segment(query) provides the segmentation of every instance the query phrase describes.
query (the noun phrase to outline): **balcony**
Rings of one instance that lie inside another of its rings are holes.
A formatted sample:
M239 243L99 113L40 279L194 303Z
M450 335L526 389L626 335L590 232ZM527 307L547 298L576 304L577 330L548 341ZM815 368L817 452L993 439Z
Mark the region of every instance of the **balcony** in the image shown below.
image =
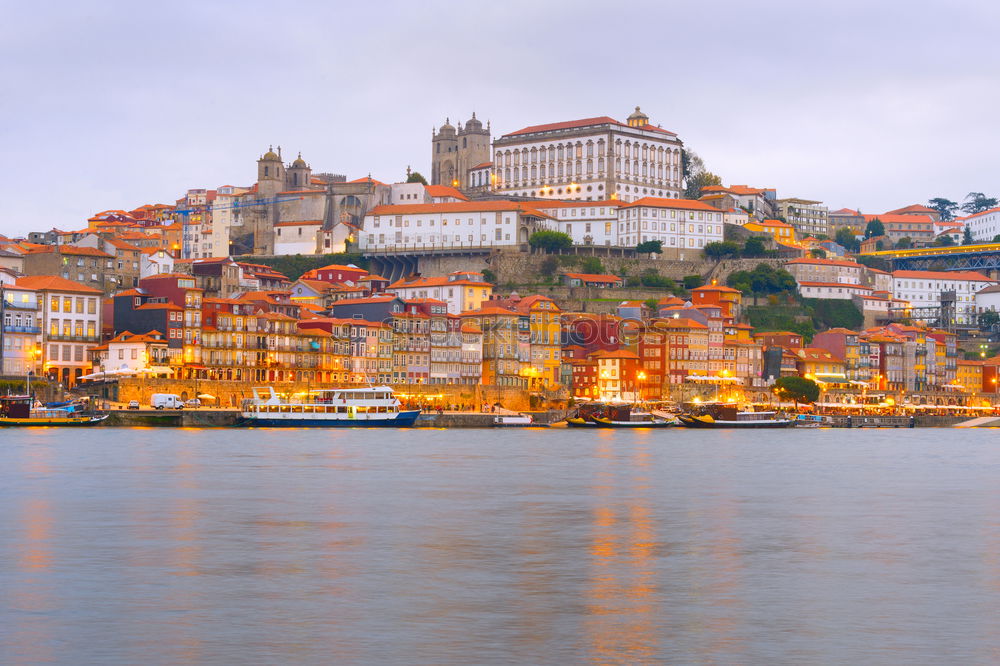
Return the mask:
M41 330L40 327L34 326L27 326L5 325L3 328L4 332L11 333L40 334Z
M46 337L46 341L53 342L65 341L70 342L100 342L100 336L95 334L93 335L77 335L51 334Z

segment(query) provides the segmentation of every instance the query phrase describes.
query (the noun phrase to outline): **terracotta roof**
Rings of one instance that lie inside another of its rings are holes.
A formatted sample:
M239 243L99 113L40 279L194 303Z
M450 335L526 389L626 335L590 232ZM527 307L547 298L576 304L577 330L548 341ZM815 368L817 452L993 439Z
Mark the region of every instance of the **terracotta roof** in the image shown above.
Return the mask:
M996 282L996 281L981 273L973 271L925 271L897 270L892 273L893 279L922 279L945 280L980 281L989 282Z
M451 197L459 199L467 202L468 198L458 190L453 187L442 185L425 185L425 190L431 197Z
M471 170L474 170L493 166L493 162L491 161L487 161L489 162L484 162L471 167Z
M693 210L708 211L717 213L721 213L720 210L702 201L685 199L673 199L654 197L644 197L632 202L620 204L623 208L640 207L648 207Z
M57 276L40 275L38 276L25 276L16 279L15 285L19 287L24 287L40 291L44 290L74 293L101 294L101 290L91 287Z
M862 215L866 222L870 222L877 219L884 223L895 223L914 224L923 224L934 225L933 219L925 215L914 215L892 214L887 213L880 215Z
M705 285L700 287L695 288L691 289L692 293L700 291L712 291L730 293L742 293L738 290L730 287L718 285Z
M829 282L822 282L802 281L798 283L801 286L830 287L841 287L859 290L872 291L871 287L856 284L852 284Z
M65 245L59 246L37 246L29 249L29 253L54 253L79 256L92 256L97 257L112 258L112 255L95 248Z
M597 201L560 201L556 200L541 202L532 202L539 209L559 208L598 207L614 207L621 206L622 202L619 200L606 199Z
M930 213L937 214L938 212L936 209L926 206L918 204L914 204L898 209L886 212L887 215L906 214L914 214L912 213L925 214Z
M448 202L424 204L379 205L368 212L366 216L385 215L468 213L473 212L518 212L529 215L546 218L551 217L537 210L534 203L530 204L508 201L463 201L461 202Z
M405 278L397 281L391 284L387 287L388 290L421 287L431 287L452 285L461 286L471 286L492 287L492 284L484 281L468 280L463 279L455 280L449 280L447 276L437 276L435 277L419 278L407 281Z
M696 320L684 317L668 318L658 320L667 328L684 328L707 329L707 325L701 323Z
M639 356L635 353L624 349L620 349L611 351L599 350L588 354L588 358L595 359L629 359L638 360Z
M374 179L370 177L364 177L348 181L350 183L365 183L370 182L377 185L384 185L386 184L378 180Z
M604 125L614 125L619 127L628 128L629 126L610 117L606 116L553 123L526 127L504 135L503 137L567 129ZM646 131L653 131L675 136L674 133L649 124L646 124L634 129L640 129Z
M468 311L461 313L461 317L474 316L503 315L519 316L519 313L505 308L493 306L488 306L475 310Z
M398 297L394 295L388 296L377 296L364 298L346 299L334 302L331 306L331 309L343 305L368 304L388 303L397 299Z
M864 269L864 265L856 262L844 260L835 259L815 258L806 257L799 258L786 262L786 264L805 265L812 265L835 266L855 268Z
M308 221L292 221L280 222L273 225L275 227L285 227L308 226L321 226L324 222L321 220L312 220Z
M570 273L566 272L564 275L573 279L579 279L586 282L618 282L623 280L623 278L614 275L600 274L592 274Z

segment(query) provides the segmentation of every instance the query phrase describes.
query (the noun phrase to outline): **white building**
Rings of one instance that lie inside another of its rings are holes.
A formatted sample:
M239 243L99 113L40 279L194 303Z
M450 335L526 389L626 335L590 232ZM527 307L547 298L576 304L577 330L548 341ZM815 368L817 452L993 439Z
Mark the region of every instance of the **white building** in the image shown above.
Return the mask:
M8 376L21 376L30 372L41 373L41 327L36 290L30 287L11 284L2 286L3 308L3 339L0 351L2 358L0 365L0 374Z
M949 272L900 270L893 272L893 297L909 301L913 308L940 308L942 292L955 291L955 313L956 323L968 325L975 323L976 307L976 295L987 287L995 286L997 282L980 273L972 271L955 271Z
M535 204L540 211L552 217L558 230L567 233L576 245L592 245L617 246L618 208L622 202L616 200L592 201L563 201L541 202Z
M74 385L80 375L86 374L90 367L87 349L100 342L101 326L101 291L57 276L26 276L18 279L15 285L35 290L37 295L42 343L41 363L44 374L67 386Z
M312 255L317 253L318 243L318 237L323 224L323 220L311 220L307 221L287 221L274 224L274 255L293 255L297 254Z
M555 224L549 216L533 208L531 204L505 201L471 201L454 203L396 205L379 205L365 215L363 229L358 238L359 250L363 252L427 250L513 246L526 244L531 234L539 230L555 230Z
M495 191L525 196L596 201L614 198L628 202L646 196L678 198L682 190L681 142L676 134L649 123L649 118L637 108L624 124L608 116L526 127L496 139L493 144L492 178Z
M167 250L153 247L143 249L140 259L140 278L145 278L153 275L171 273L173 272L174 264L174 256Z
M159 331L153 331L147 334L135 334L125 331L103 345L92 348L93 363L96 371L109 374L136 375L146 372L152 374L153 368L163 368L168 365L168 342Z
M863 283L866 269L864 265L851 261L839 259L830 259L809 257L791 260L785 264L785 268L796 280L800 285L804 282L847 284L859 285Z
M471 271L457 271L445 276L423 278L419 277L400 280L388 286L386 292L395 294L404 301L419 299L435 299L447 303L447 313L454 314L480 309L492 293L493 285L484 280L483 274Z
M619 206L617 227L618 245L625 247L634 246L645 241L661 241L663 248L663 258L674 259L694 259L700 257L701 250L707 243L723 241L723 212L704 202L695 200L646 197Z
M985 211L964 217L956 218L955 222L961 223L969 228L973 241L980 242L991 242L995 236L1000 235L1000 208L994 208Z
M805 298L848 300L852 300L854 296L866 297L874 290L870 287L858 284L822 282L800 281L798 283L800 294Z

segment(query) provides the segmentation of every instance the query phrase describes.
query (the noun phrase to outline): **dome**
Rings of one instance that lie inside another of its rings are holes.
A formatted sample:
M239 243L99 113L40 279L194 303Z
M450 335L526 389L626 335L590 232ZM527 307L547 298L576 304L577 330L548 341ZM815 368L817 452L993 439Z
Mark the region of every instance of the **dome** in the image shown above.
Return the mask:
M296 160L292 164L292 168L307 168L307 164L301 157L301 152L299 152Z
M280 161L280 157L274 152L272 147L269 147L268 152L263 155L262 160Z
M629 126L643 125L648 123L649 117L641 111L639 106L636 106L634 112L628 116L627 123Z
M482 123L476 117L475 112L473 112L471 119L466 122L465 127L466 131L473 130L477 130L477 131L482 129Z
M446 123L441 126L439 134L453 134L456 132L455 127L450 124L449 119L446 118Z

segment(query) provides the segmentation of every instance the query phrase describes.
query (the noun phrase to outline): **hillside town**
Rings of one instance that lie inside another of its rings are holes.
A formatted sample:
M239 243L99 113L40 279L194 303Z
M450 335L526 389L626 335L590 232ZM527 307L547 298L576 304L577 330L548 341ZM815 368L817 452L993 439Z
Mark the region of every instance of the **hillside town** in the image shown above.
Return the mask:
M253 183L192 188L169 203L103 202L117 207L18 237L0 236L3 377L47 380L66 390L144 400L159 387L183 387L185 395L209 394L222 407L235 407L251 385L340 386L383 384L418 402L457 409L534 408L584 401L675 402L706 398L768 402L780 377L805 377L821 387L820 405L841 409L881 407L992 409L997 402L998 352L993 336L1000 304L1000 273L988 259L1000 250L1000 212L996 200L974 192L965 207L940 198L878 212L833 207L808 195L740 184L725 185L688 152L678 134L654 123L637 107L624 121L601 117L529 126L497 136L474 113L465 123L445 123L431 132L430 180L402 165L398 181L315 171L299 152L289 161L278 146L260 154Z

